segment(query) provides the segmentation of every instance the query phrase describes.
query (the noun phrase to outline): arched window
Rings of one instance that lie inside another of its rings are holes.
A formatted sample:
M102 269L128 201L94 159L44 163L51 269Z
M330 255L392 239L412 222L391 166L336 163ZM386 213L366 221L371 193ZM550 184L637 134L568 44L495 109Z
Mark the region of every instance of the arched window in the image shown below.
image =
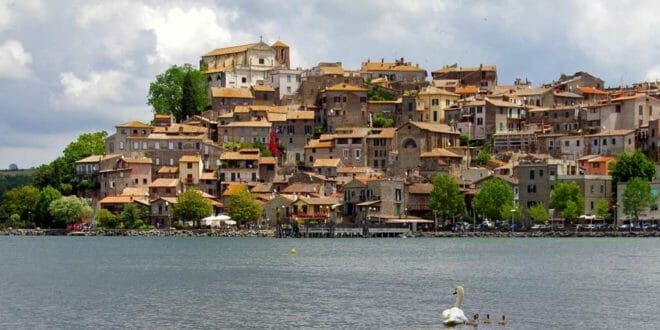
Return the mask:
M408 139L404 141L403 148L417 148L417 145L414 139Z

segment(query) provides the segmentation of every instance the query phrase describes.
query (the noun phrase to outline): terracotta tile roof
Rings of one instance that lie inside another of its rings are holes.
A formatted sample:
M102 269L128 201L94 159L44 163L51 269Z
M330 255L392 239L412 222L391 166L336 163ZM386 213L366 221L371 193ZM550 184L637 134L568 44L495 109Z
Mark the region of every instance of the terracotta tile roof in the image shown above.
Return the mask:
M565 91L563 92L553 92L554 96L569 98L583 98L583 96L582 95L570 92Z
M453 65L451 66L447 66L437 70L433 71L433 73L440 73L461 72L473 72L481 70L482 71L496 71L496 66L494 65L483 65L479 67L458 67L457 65Z
M478 87L474 85L469 85L465 86L456 88L456 93L459 94L474 94L478 92Z
M120 154L108 154L106 155L91 155L87 157L81 159L75 162L76 163L97 163L103 160L109 159L117 157L117 158L123 156Z
M254 97L249 89L245 88L229 88L215 87L211 87L211 91L212 97L217 98L235 98L254 99Z
M248 187L246 184L232 183L228 185L228 186L223 193L222 196L231 196L236 195L239 193L248 189Z
M627 96L620 96L611 100L614 102L615 101L623 101L636 99L642 97L647 97L647 95L642 93L636 93L638 94Z
M286 112L286 116L287 120L313 120L315 115L313 111L289 111L291 112Z
M114 127L121 128L151 128L151 126L147 124L143 123L139 121L131 121L131 122L120 124Z
M179 160L180 163L196 163L200 161L201 159L200 155L183 155Z
M260 157L259 153L252 153L232 152L223 152L220 156L220 160L253 160L258 161Z
M178 173L179 169L179 167L175 166L163 166L156 172L159 174L173 174Z
M277 41L270 46L272 47L289 47L288 45L279 40Z
M271 193L273 190L272 186L272 182L266 182L264 183L259 183L252 187L251 191L254 193Z
M517 90L513 94L513 95L518 96L526 96L541 95L549 92L553 89L551 88L525 88Z
M262 92L275 92L275 90L272 86L268 85L264 85L258 84L257 85L253 85L252 88L253 91Z
M377 138L394 138L396 130L396 128L373 128L370 133L367 137L368 139Z
M587 135L585 136L588 137L611 136L623 136L631 134L635 132L635 130L629 129L631 130L621 129L619 130L612 130L600 132L595 134Z
M230 54L239 53L244 52L253 47L259 44L257 43L252 43L250 44L240 45L236 46L221 48L216 49L208 52L202 55L203 57L210 56L216 56Z
M409 186L408 190L410 194L430 194L433 188L433 184L429 183L416 183Z
M395 63L377 62L368 62L362 62L362 70L367 72L372 71L391 71L412 72L425 72L425 70L416 66L406 65L399 65Z
M419 156L422 157L436 157L455 158L462 158L462 156L458 155L443 148L435 148L430 151L426 152L424 152Z
M486 102L498 107L503 107L520 108L524 108L524 106L509 102L493 99L486 98Z
M358 167L352 166L354 167L348 166L342 166L337 169L337 173L363 173L376 172L370 167Z
M319 69L323 75L343 75L344 73L344 69L340 66L319 66Z
M133 187L125 187L122 191L121 195L128 196L144 196L148 195L149 191L148 187L143 188Z
M306 149L313 148L332 148L333 144L332 141L324 141L322 142L318 139L313 139L308 141L304 148Z
M332 159L323 158L319 159L316 159L312 167L336 167L340 164L341 160L339 159Z
M320 185L319 184L309 183L292 183L280 191L283 193L319 193L320 189Z
M166 178L159 178L155 180L149 185L150 189L152 187L175 187L178 185L179 181L178 179L173 179L175 178L170 179Z
M504 181L509 183L515 185L519 184L518 178L506 175L495 174L494 177L501 179Z
M254 121L237 121L228 123L224 125L220 125L217 127L261 127L263 128L272 126L272 123L266 120L262 120L258 121L256 120Z
M408 123L419 128L420 129L432 132L452 134L456 134L459 135L460 133L456 131L452 130L452 128L448 125L440 123L433 123L413 121L409 121ZM407 125L403 125L396 129L399 130Z
M157 114L153 117L157 120L161 120L170 119L172 118L171 115L161 115Z
M367 89L362 87L353 85L346 83L339 83L324 89L327 91L350 91L363 92L367 92Z
M104 204L126 204L134 202L138 202L149 206L149 202L142 196L122 195L118 195L120 196L108 196L100 200L99 203L103 205Z
M589 163L596 162L604 162L613 161L617 159L617 157L613 156L598 156L588 160Z
M458 94L448 91L444 89L429 85L421 90L418 95L443 95L454 96L458 96Z
M579 87L579 91L583 94L605 95L608 95L608 93L604 91L600 90L596 88L590 87Z

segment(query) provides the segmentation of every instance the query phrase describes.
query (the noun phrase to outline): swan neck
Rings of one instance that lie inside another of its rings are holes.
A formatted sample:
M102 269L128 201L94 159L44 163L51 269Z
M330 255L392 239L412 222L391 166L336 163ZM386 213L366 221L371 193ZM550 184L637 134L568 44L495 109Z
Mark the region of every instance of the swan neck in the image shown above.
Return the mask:
M456 308L460 308L462 303L463 297L463 292L459 291L457 293L457 298L455 306Z

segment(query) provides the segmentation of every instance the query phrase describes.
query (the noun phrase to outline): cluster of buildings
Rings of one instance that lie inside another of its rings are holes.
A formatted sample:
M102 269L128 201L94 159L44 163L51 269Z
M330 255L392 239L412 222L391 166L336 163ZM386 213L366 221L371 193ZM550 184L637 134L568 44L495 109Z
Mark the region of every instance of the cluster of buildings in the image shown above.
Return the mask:
M339 223L381 225L403 221L430 225L437 221L427 207L432 178L440 172L455 177L465 195L468 211L472 213L471 200L487 180L501 178L514 189L515 203L523 209L523 222L530 220L526 210L536 203L548 201L551 190L558 182L577 182L585 197L584 214L592 214L597 200L605 197L623 220L607 165L620 153L640 150L656 161L660 153L660 91L656 83L641 83L628 88L606 89L603 80L584 72L561 76L556 80L533 88L529 81L518 79L511 85L500 85L495 65L463 67L453 63L431 72L402 58L391 61L366 59L357 70L343 67L341 62L321 63L311 68L290 68L290 47L279 40L271 45L261 42L212 50L200 56L200 70L208 80L211 108L178 123L171 116L156 115L150 124L137 121L116 125L115 132L106 139L106 153L79 160L76 164L77 177L95 182L97 189L87 193L102 207L118 211L125 203L139 203L150 208L151 223L169 225L173 219L172 209L180 193L195 186L221 213L233 195L247 189L264 205L264 216L254 222L297 225ZM476 154L486 146L495 156L486 166L476 166ZM278 146L277 153L268 146Z

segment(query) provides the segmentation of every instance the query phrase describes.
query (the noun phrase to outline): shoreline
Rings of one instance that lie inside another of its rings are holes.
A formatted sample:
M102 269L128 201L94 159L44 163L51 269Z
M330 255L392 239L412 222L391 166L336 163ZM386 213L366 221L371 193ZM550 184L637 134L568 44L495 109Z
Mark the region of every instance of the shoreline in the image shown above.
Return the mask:
M212 229L166 230L99 230L88 232L68 232L64 229L0 229L0 236L97 236L146 237L253 237L272 238L276 237L274 230L242 230L232 231ZM546 232L425 232L412 235L406 237L429 238L544 238L548 237L552 238L593 237L660 237L660 231L637 232L621 231L592 232L582 231L578 232L572 231L549 231Z

